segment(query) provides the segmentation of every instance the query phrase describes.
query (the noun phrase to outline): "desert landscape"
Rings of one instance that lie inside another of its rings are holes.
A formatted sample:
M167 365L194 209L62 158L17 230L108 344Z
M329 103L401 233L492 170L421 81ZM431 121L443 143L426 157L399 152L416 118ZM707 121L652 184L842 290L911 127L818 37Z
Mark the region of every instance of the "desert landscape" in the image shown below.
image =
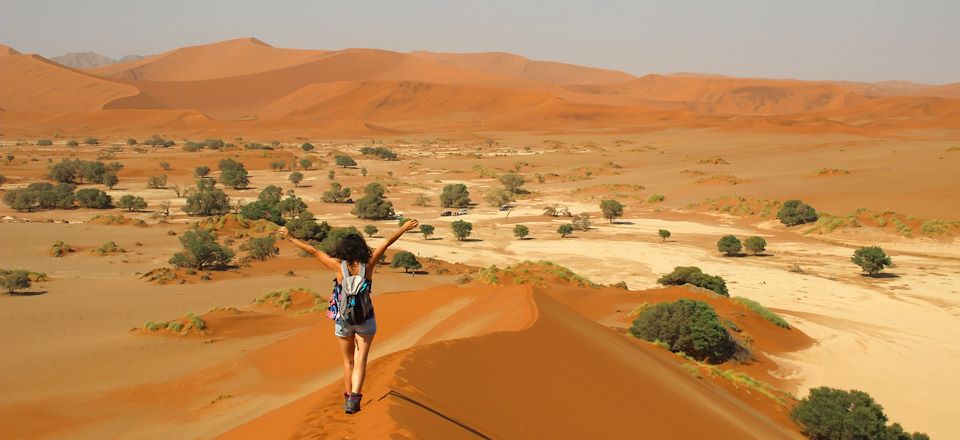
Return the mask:
M399 52L375 49L285 49L254 38L241 38L99 63L87 55L73 68L8 46L0 46L0 237L1 298L0 421L5 438L576 438L603 433L613 438L958 438L960 344L960 83L812 81L681 74L635 76L620 71L529 59L508 53ZM405 218L422 224L398 241L381 264L373 297L379 322L360 413L346 416L340 406L342 369L331 322L324 316L334 274L274 234L279 226L327 251L352 230L375 246L396 230Z

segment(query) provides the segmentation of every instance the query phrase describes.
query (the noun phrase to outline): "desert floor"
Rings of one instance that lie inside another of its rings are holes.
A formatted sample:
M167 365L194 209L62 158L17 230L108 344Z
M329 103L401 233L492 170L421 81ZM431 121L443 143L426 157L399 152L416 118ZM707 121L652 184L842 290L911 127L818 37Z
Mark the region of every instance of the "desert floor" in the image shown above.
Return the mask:
M719 130L669 130L643 134L511 135L492 145L435 138L385 143L402 157L400 161L377 161L356 153L366 140L316 141L315 166L298 189L287 182L288 172L271 172L268 162L308 156L292 142L277 150L186 153L178 147L136 153L126 147L109 159L124 163L119 185L108 193L142 195L153 210L161 200L170 200L177 215L161 224L148 212L123 214L148 221L148 227L102 225L87 221L102 211L85 209L20 213L2 206L0 268L23 268L47 274L51 280L35 284L29 295L0 296L0 337L7 342L0 360L0 418L17 436L75 438L184 436L210 438L338 382L340 371L328 321L319 314L288 316L275 310L225 319L232 330L204 338L149 335L134 329L149 320L167 320L220 307L251 308L250 301L269 291L307 286L327 297L331 275L283 244L278 258L233 272L213 272L213 280L156 286L137 275L162 266L179 247L177 237L195 220L178 211L184 200L169 189L145 189L147 176L168 173L171 185L189 186L193 167L235 156L251 169L252 188L227 191L232 198L252 200L269 183L297 191L317 217L335 226L377 224L381 236L393 232L397 221L363 222L349 213L351 205L321 203L329 170L358 197L364 184L377 180L384 183L398 212L437 227L433 238L410 233L394 246L427 258L477 267L506 266L528 260L551 260L603 285L623 281L633 290L654 288L658 277L678 266L697 266L726 280L733 296L752 298L773 309L817 342L809 349L773 356L779 365L769 372L798 396L820 385L866 390L883 405L892 420L940 439L960 436L951 416L960 412L960 380L956 373L960 353L960 247L952 236L901 237L876 227L842 228L828 234L803 234L804 227L786 228L771 219L706 212L696 202L723 196L776 200L799 198L825 213L848 214L860 208L947 220L960 219L960 152L945 152L956 143L939 136L866 137L727 133ZM458 273L410 275L385 267L377 279L377 305L400 315L383 322L373 355L388 365L390 354L434 342L536 327L535 310L506 316L483 303L485 296L504 294L496 289L453 286ZM93 160L95 148L17 146L7 140L0 151L16 155L12 163L0 166L10 188L42 180L49 162L70 156ZM505 213L483 201L483 195L501 185L489 175L516 169L527 178L526 193ZM857 246L880 244L896 262L886 278L863 277L849 259ZM466 183L477 206L465 216L440 217L439 189L447 183ZM724 257L715 250L718 237L763 235L769 244L763 256ZM555 229L570 219L542 215L543 207L554 205L592 214L594 227L562 239ZM600 217L598 202L613 197L627 205L625 215L612 224ZM469 241L457 241L450 232L449 222L463 219L475 224ZM353 155L369 173L333 166L334 150ZM100 257L89 251L110 239L129 252ZM70 243L77 251L60 259L47 252L56 239ZM519 241L511 234L515 223L530 227L531 238ZM612 315L597 321L620 330L627 325ZM412 206L420 193L431 196L430 207ZM848 169L849 174L821 175L820 168ZM549 309L552 301L533 294L531 301ZM666 196L661 204L646 201L652 193ZM656 235L659 228L673 232L665 242ZM463 325L453 326L447 320L456 315Z

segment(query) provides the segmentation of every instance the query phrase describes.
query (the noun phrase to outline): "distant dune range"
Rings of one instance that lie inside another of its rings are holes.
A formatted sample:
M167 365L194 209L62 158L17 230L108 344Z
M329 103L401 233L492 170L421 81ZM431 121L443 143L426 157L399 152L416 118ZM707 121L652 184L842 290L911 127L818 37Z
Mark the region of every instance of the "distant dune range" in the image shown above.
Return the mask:
M24 54L0 45L0 106L3 110L0 129L39 136L50 130L84 130L89 133L216 132L285 131L353 135L384 130L419 133L457 131L516 131L598 129L630 130L653 127L723 127L728 129L855 132L960 127L960 83L937 86L894 81L875 83L759 79L690 74L634 76L617 71L533 60L506 53L403 53L372 49L349 49L334 51L275 48L252 37L178 49L137 60L84 69L72 69L35 55Z

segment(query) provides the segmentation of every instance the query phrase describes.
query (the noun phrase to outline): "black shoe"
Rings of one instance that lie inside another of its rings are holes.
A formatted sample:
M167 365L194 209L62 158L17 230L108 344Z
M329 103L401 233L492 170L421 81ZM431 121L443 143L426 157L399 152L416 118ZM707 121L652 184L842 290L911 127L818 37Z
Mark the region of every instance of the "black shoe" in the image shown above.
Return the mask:
M345 403L345 414L353 414L358 412L361 410L360 403L361 405L362 394L358 393L352 393L347 399Z
M344 400L343 405L343 409L346 411L348 399L349 399L350 394L346 392L344 392L343 395Z

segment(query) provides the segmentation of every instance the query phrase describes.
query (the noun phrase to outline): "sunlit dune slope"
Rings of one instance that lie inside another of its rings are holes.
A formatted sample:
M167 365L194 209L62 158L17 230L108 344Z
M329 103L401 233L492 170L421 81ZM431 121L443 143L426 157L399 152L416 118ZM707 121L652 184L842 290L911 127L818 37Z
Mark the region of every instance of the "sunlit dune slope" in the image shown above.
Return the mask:
M632 437L641 429L647 436L667 438L799 438L794 433L752 409L727 392L689 374L664 356L671 356L654 347L637 344L610 329L592 321L532 287L524 287L510 298L500 298L490 310L514 308L530 299L536 308L536 321L526 328L495 332L496 326L487 326L487 332L479 336L418 346L378 360L370 364L363 411L353 417L342 414L339 383L280 408L226 434L223 438L257 438L268 434L276 438L381 438L393 433L420 438L477 438L476 432L491 438L583 438L600 432L617 437Z
M163 81L192 81L237 76L279 69L304 63L325 55L326 51L275 48L255 38L242 38L203 45L180 48L132 62L120 63L88 70L88 72L105 77L126 80Z
M3 52L7 55L0 56L0 81L3 85L0 89L0 107L12 112L47 113L82 112L100 110L104 104L116 99L135 95L139 92L136 87L104 79L59 65L37 55L21 55L6 46Z
M412 55L445 65L455 66L459 68L513 79L551 84L607 84L624 82L633 79L632 75L618 71L545 61L536 61L512 54L499 52L469 53L465 54L416 51Z

